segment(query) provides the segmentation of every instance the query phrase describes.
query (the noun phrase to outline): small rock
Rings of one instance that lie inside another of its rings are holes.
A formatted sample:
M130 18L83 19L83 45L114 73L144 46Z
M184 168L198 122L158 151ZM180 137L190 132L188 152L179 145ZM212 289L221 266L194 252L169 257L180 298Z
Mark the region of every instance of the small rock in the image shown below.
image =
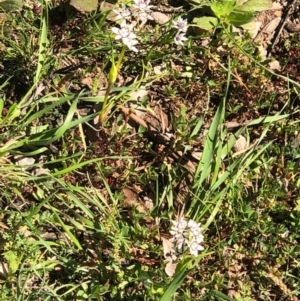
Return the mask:
M281 67L279 61L275 60L271 62L268 63L270 64L268 64L270 69L273 70L281 70Z
M23 166L25 167L23 168L21 169L24 170L24 171L29 169L33 167L31 165L35 163L35 159L34 158L19 156L20 155L14 157L14 158L16 161L16 165Z
M160 25L167 23L171 18L171 16L160 12L151 12L151 14L150 14L153 19L157 24L162 24Z
M236 151L237 152L245 150L247 147L247 141L245 137L241 135L240 136L236 141L233 148L235 152Z

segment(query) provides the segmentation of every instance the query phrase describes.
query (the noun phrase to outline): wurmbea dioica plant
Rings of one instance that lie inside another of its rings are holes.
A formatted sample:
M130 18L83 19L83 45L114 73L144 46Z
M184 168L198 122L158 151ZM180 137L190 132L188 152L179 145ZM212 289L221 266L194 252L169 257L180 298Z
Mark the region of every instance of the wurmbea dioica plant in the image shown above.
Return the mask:
M184 46L184 42L187 40L186 35L187 30L188 28L187 24L187 20L183 20L180 16L177 20L173 21L173 28L177 29L178 31L176 35L175 36L174 41L177 45L182 46Z
M202 234L202 229L198 223L193 220L188 221L181 217L178 221L172 221L173 226L170 231L171 235L173 236L170 240L170 242L174 243L176 253L182 253L186 247L189 249L191 255L198 256L198 252L204 250L203 246L201 244L204 238Z
M114 10L116 17L116 21L121 21L119 27L113 27L112 31L115 35L115 40L122 40L123 46L120 54L119 54L117 63L115 65L114 54L113 52L111 60L112 66L109 73L109 81L107 89L105 95L102 108L100 115L100 122L103 122L109 110L110 104L107 104L109 94L112 87L115 82L123 60L125 52L127 48L132 51L139 52L136 46L139 43L136 35L134 31L137 24L141 27L146 23L148 19L152 19L149 13L152 6L148 4L150 4L150 0L134 0L134 4L129 9L123 4L120 10Z
M115 82L123 60L126 49L128 49L137 53L139 51L136 46L139 44L137 35L134 32L137 26L140 28L144 26L147 21L153 19L150 14L150 10L153 6L150 5L150 0L135 0L132 6L128 8L123 4L120 10L113 10L116 15L115 20L120 22L119 27L113 27L112 31L115 35L115 40L121 40L123 44L122 50L118 57L117 63L115 65L114 54L113 52L111 60L112 65L109 74L109 83L106 91L100 116L100 122L103 123L111 104L107 104L109 94L112 87ZM173 21L173 28L178 30L174 40L177 45L183 46L187 39L185 35L187 30L187 21L180 17L177 21Z

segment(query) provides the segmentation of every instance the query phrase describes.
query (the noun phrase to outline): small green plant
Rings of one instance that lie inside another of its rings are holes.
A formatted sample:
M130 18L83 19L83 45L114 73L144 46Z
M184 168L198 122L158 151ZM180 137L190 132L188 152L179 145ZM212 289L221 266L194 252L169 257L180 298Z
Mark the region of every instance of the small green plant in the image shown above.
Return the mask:
M227 25L240 26L245 25L251 21L257 13L272 7L272 2L269 0L219 0L215 1L207 1L194 4L197 9L200 5L199 10L214 16L207 16L197 17L193 19L194 26L198 27L205 30L210 30L219 26L229 26Z

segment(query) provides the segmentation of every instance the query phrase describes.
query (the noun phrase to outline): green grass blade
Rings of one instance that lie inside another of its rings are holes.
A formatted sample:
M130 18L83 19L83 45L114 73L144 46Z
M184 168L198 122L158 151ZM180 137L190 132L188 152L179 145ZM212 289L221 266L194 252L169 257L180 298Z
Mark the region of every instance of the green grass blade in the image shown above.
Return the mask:
M78 250L82 250L82 246L81 245L77 239L72 233L70 230L72 227L69 226L65 224L56 212L52 206L50 206L52 210L52 211L60 225L62 227L69 237L71 241L75 244L78 249Z
M184 268L177 274L176 274L174 278L168 286L166 290L160 300L161 301L168 301L172 300L173 296L182 283L185 278L191 271L190 269Z
M222 123L224 114L224 102L222 102L218 108L209 130L208 134L205 140L204 148L202 156L195 173L195 179L194 188L200 186L207 177L209 175L211 168L211 163L214 156L214 151L216 146L218 142L218 136L217 138L218 128L221 123Z
M41 20L41 30L40 39L39 50L38 63L36 72L35 77L35 83L37 83L40 79L42 74L42 70L46 59L46 51L48 43L47 35L48 27L48 10L46 6L43 10L43 12Z

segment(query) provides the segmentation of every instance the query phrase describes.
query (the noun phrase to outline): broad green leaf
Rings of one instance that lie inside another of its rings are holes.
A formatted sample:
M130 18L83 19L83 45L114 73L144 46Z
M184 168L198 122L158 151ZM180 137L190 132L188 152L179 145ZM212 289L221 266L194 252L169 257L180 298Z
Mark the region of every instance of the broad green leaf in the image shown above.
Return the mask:
M248 33L252 36L250 37L255 38L257 35L259 31L260 27L260 23L255 21L256 20L252 20L251 22L241 25L241 26L244 30L248 31Z
M216 17L220 18L228 16L233 10L234 8L235 1L230 0L226 0L224 1L218 2L214 2L211 4L211 8L214 13Z
M212 29L218 25L218 19L215 17L203 16L205 17L195 18L193 20L193 24L194 22L196 26L200 28L208 31Z
M112 53L111 64L112 62L111 68L109 74L109 82L112 86L116 81L118 73L118 68L116 64L115 63L114 57L114 53Z
M214 167L213 176L210 182L211 182L210 184L211 188L217 179L219 175L220 169L220 167L222 163L222 145L220 142L216 150L216 155L214 165L213 163Z
M261 124L277 122L278 121L286 118L290 116L289 114L285 114L281 115L269 116L258 118L250 122L247 126L253 126L251 125Z
M173 300L173 296L185 278L185 277L192 271L185 268L184 268L177 274L176 274L174 278L168 286L161 299L159 300L162 301L168 301Z
M272 1L270 0L249 0L241 5L236 7L236 10L247 12L259 12L272 8Z
M192 138L193 138L198 135L202 126L204 121L203 119L199 119L199 120L193 130L190 136Z
M219 107L210 126L209 131L205 139L203 152L195 173L194 187L200 188L202 183L207 177L211 170L211 165L215 150L218 143L218 127L222 124L224 116L224 104L222 101Z
M23 5L23 1L21 0L8 0L6 1L0 1L0 11L8 12L11 11L21 9Z
M195 257L191 256L187 256L187 257L182 258L179 262L176 268L176 272L179 273L181 273L179 272L183 270L192 269L194 267L193 264Z
M47 37L48 27L48 12L49 11L45 10L42 17L40 39L39 48L39 52L38 63L36 72L35 77L35 83L37 83L40 79L42 75L43 66L44 66L47 54L46 53L47 47L49 42Z
M228 23L230 23L235 26L240 26L244 24L248 23L253 19L254 15L253 13L244 11L239 11L235 10L230 14L229 15L226 19Z
M70 3L70 5L74 7L78 10L82 12L91 12L96 10L98 6L98 0L83 0L85 1L79 0L71 0Z

